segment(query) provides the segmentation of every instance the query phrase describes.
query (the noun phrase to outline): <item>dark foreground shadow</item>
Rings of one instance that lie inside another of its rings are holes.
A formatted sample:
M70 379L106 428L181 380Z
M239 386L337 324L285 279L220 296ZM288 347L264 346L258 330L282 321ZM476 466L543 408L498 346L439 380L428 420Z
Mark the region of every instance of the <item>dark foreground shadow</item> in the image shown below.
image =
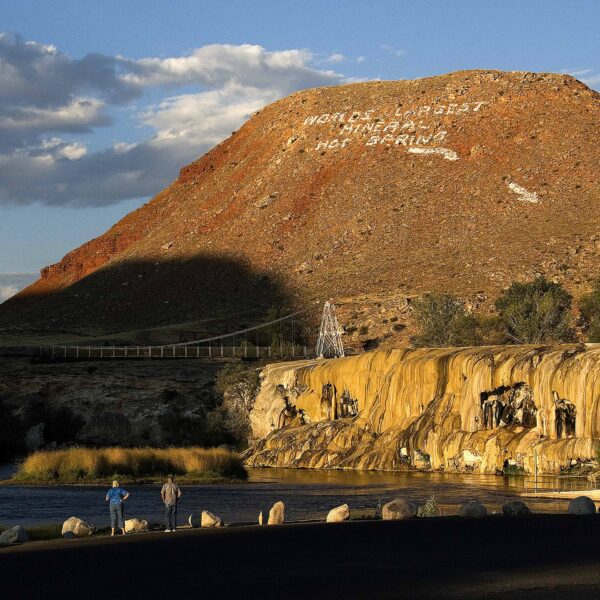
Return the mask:
M65 589L85 590L85 598L105 598L109 589L120 597L242 599L411 599L473 599L477 598L592 599L600 597L600 558L597 551L600 517L558 515L516 518L490 517L482 520L453 518L415 520L403 522L360 522L182 531L175 534L146 534L113 540L109 538L36 544L0 551L0 572L6 597L52 598L63 596Z
M228 320L231 330L240 325L259 322L275 307L280 311L289 305L289 295L283 283L272 274L254 270L242 261L222 256L200 255L186 260L164 259L153 261L139 260L110 263L70 286L56 293L17 298L0 306L0 329L10 330L21 329L26 331L75 333L81 335L117 332L159 327L174 324L213 319Z

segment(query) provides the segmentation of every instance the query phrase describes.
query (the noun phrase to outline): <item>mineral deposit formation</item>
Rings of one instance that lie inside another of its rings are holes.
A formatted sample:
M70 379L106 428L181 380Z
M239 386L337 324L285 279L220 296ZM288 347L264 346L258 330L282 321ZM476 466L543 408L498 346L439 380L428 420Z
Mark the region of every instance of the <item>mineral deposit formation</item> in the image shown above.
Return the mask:
M594 458L600 441L600 346L566 345L550 347L514 346L455 349L400 349L372 352L344 358L269 365L264 371L261 389L251 413L253 433L257 440L246 455L249 466L397 470L407 468L464 472L497 473L508 467L533 472L536 455L540 473L556 473Z

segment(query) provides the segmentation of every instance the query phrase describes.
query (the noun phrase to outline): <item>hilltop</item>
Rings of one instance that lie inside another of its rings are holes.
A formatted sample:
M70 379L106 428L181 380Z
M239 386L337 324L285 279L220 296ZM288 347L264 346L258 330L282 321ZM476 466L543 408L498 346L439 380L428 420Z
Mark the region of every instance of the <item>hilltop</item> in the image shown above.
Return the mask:
M269 306L303 307L318 299L334 298L354 344L377 336L385 345L404 341L410 330L410 298L429 290L451 291L479 311L488 311L496 294L510 283L540 274L561 283L576 297L589 290L590 282L600 275L600 182L596 174L600 158L600 95L568 75L489 71L464 71L425 79L360 83L301 91L262 109L221 144L182 170L174 183L102 235L67 254L59 263L42 269L40 279L0 307L0 328L6 333L112 333L188 323L217 317L236 322L262 319Z

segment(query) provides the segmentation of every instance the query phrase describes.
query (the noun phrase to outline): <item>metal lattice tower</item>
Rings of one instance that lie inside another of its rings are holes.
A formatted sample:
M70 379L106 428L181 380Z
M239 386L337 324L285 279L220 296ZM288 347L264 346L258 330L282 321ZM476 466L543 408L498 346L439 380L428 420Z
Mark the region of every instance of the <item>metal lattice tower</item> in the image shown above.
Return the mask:
M335 306L326 301L324 307L316 349L316 354L318 358L327 357L344 357L345 355L343 344L340 333L340 329L335 312Z

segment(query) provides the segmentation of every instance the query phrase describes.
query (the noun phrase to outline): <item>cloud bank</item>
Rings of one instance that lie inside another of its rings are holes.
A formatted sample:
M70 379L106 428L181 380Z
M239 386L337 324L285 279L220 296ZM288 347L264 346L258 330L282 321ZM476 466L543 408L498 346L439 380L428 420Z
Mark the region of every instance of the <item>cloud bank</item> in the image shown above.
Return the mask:
M186 56L161 58L151 57L134 60L125 57L90 54L76 60L52 46L0 33L0 205L22 205L39 202L49 205L89 206L102 205L153 195L175 178L180 167L198 157L226 137L261 107L299 89L338 84L344 81L343 76L333 70L320 68L322 61L306 50L269 51L258 45L208 45L195 49ZM114 113L124 107L131 107L135 125L149 127L152 133L136 143L117 142L99 151L89 151L88 145L94 131L114 125ZM144 96L157 89L165 95L161 101L148 105ZM329 64L341 62L341 55L331 55ZM177 88L184 88L185 93L175 94Z
M37 273L0 273L0 304L37 279L38 275Z

